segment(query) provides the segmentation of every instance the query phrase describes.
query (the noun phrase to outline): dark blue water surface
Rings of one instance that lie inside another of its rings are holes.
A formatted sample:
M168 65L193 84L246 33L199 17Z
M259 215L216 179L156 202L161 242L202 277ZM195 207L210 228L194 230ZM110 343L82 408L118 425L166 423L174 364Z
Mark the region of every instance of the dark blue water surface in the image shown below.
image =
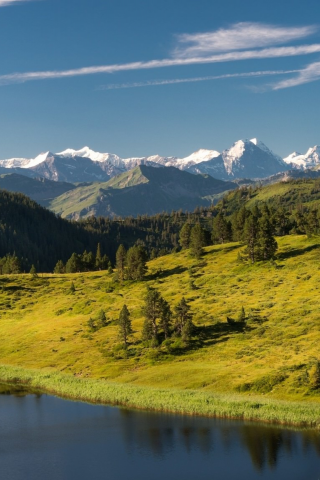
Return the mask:
M274 479L289 480L320 480L320 432L306 430L298 431L243 422L142 412L103 406L94 406L83 403L71 402L45 395L28 394L24 395L8 387L0 386L0 448L0 480L180 480L228 480Z

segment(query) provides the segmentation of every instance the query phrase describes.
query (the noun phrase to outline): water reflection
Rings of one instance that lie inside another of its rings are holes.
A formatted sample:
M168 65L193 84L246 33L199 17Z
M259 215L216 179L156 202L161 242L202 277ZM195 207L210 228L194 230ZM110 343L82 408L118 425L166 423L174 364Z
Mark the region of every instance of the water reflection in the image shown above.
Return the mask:
M162 456L172 451L177 443L187 453L198 450L207 455L211 455L215 449L215 444L220 443L227 452L231 453L238 444L249 453L252 464L256 470L261 472L266 468L275 469L279 459L284 454L289 457L314 450L320 458L320 433L315 430L305 430L285 429L281 427L234 421L193 417L186 417L149 413L142 414L136 411L121 409L120 414L123 421L123 431L125 442L129 445L130 450L139 449L147 449L155 456ZM168 426L169 423L174 423L174 428Z
M22 468L34 452L38 452L38 462L47 457L45 468L52 457L62 470L58 477L46 472L47 480L76 478L82 480L90 473L85 459L95 457L97 463L92 478L116 478L121 480L130 477L130 462L136 469L134 478L153 480L165 476L167 480L178 476L185 479L240 478L250 479L263 478L284 478L297 479L320 478L320 433L315 430L296 430L247 422L172 415L89 405L77 402L70 402L34 392L30 397L25 387L0 385L0 394L4 395L0 403L0 422L1 426L0 457L2 467L6 465L9 472L19 464L18 460L12 463L12 451L20 455ZM111 469L114 462L114 476L98 476L105 466L98 465L106 461ZM161 469L167 467L169 474L161 476ZM44 478L42 470L38 477L28 477L33 479ZM159 471L152 472L153 465L158 465ZM140 468L149 473L137 475ZM14 395L11 400L6 397L10 394ZM20 476L11 476L15 480ZM64 467L68 473L64 474ZM217 471L219 475L212 475Z

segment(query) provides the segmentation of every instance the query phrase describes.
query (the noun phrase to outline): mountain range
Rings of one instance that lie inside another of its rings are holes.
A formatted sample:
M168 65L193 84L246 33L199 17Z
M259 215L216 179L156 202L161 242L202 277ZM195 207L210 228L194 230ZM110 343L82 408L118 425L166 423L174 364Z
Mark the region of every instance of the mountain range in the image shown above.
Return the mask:
M68 149L55 154L50 152L42 153L33 159L19 158L0 160L0 173L16 173L34 178L38 176L54 181L75 183L80 182L106 182L111 178L141 165L157 167L174 167L195 174L206 174L221 180L230 180L242 178L256 179L264 178L293 169L302 170L320 167L320 147L316 146L308 150L305 155L295 152L283 159L278 155L274 153L262 142L254 138L250 140L240 140L221 153L215 150L209 150L201 149L184 158L172 157L165 157L157 155L142 157L132 157L124 159L114 154L96 152L87 147L78 150Z

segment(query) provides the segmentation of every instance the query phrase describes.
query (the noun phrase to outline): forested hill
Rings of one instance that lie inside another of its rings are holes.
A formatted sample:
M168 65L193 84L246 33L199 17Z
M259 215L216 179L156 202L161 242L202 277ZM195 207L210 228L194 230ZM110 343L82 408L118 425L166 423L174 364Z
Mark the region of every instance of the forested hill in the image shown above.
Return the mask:
M101 253L107 255L114 264L116 250L121 243L127 248L137 243L145 247L149 256L157 256L161 254L168 253L179 246L179 232L181 227L186 220L195 221L201 214L200 210L193 214L186 214L178 212L171 215L167 213L159 214L153 217L143 216L136 218L128 218L111 220L107 218L91 218L78 222L72 222L59 218L53 213L21 194L0 190L0 258L15 253L21 262L23 271L29 271L33 263L38 271L52 272L58 260L66 262L73 252L81 254L86 250L95 253L99 242L101 247Z

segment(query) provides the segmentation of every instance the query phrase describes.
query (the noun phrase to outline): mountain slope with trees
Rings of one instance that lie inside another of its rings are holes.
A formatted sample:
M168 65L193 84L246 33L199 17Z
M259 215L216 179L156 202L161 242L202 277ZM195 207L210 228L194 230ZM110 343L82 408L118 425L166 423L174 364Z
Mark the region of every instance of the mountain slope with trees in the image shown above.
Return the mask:
M106 183L95 183L91 185L80 187L61 196L52 201L49 208L63 217L78 219L94 215L108 217L122 216L153 215L163 211L182 210L192 211L198 206L209 206L215 199L220 198L222 194L229 190L237 188L236 184L215 179L207 175L194 175L179 170L173 167L157 168L142 165L113 179Z

